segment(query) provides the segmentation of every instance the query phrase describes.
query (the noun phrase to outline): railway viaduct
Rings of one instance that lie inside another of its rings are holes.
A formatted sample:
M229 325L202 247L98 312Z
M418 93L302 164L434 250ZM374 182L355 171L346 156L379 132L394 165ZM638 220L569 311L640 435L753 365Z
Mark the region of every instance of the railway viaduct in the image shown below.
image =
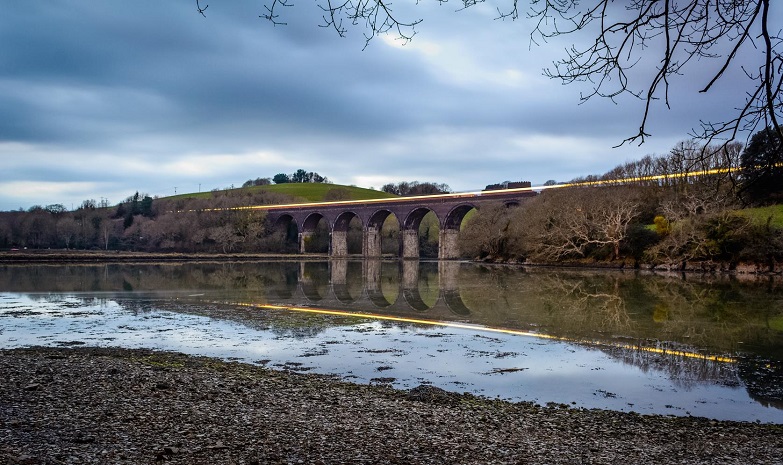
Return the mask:
M335 257L348 257L347 234L349 225L355 216L362 222L362 255L369 258L381 256L381 229L386 218L394 213L400 224L400 256L404 259L419 258L418 230L423 218L430 211L437 216L440 229L438 259L452 259L460 257L457 242L460 225L469 211L491 203L502 203L508 206L518 205L537 194L528 187L522 188L490 190L475 192L353 201L344 201L265 206L270 224L287 228L294 222L298 230L299 251L304 254L306 241L313 235L319 222L323 219L329 224L330 238L329 255Z

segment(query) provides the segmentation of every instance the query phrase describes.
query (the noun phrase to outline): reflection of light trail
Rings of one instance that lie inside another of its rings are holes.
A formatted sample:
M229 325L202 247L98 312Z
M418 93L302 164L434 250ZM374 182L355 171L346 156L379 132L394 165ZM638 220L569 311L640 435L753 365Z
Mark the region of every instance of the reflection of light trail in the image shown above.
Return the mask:
M716 362L729 363L736 363L736 359L730 357L714 355L709 355L678 350L672 350L654 347L647 347L629 344L613 343L591 340L583 340L513 329L493 327L464 323L411 318L377 314L343 311L339 310L284 306L267 304L238 303L232 301L230 305L258 308L268 310L286 310L306 313L341 316L391 321L471 330L547 339L593 346L609 346L615 348L646 352L672 356L677 356Z
M632 182L655 181L721 174L725 174L742 170L738 167L733 168L721 168L659 175L655 175L616 179L577 182L552 185L515 188L426 195L358 200L327 201L269 205L255 205L220 208L209 208L198 210L184 210L188 211L203 211L207 212L216 211L269 210L334 206L346 206L379 203L415 202L424 199L431 199L488 198L508 194L541 191L548 189L575 187L606 186L618 185Z

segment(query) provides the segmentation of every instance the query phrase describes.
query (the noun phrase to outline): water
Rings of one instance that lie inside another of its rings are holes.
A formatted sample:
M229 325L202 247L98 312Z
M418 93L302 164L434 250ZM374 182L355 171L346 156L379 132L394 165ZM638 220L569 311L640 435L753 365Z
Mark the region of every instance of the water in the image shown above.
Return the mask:
M783 423L783 283L767 278L741 282L734 278L663 276L625 272L594 272L490 267L465 263L354 261L310 262L216 263L4 266L0 268L0 347L51 346L101 346L162 349L248 362L285 370L330 374L355 382L390 384L401 389L429 383L445 389L513 400L647 413L702 416L719 419Z

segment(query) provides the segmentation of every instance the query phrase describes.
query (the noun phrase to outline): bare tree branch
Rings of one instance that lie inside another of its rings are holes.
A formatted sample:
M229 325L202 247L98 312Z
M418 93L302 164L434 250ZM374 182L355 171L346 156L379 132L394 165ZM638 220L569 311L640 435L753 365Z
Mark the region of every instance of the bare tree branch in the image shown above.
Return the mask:
M206 5L206 6L202 8L200 5L200 0L196 0L196 4L198 13L202 15L204 17L206 17L205 12L209 5Z

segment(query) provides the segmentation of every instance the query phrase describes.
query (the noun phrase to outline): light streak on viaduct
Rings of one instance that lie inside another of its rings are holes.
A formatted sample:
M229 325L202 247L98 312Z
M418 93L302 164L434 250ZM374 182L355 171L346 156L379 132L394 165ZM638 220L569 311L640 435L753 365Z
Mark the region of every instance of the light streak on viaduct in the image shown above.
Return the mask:
M438 259L459 259L459 250L457 241L461 223L469 211L493 203L502 203L508 206L517 206L537 195L537 191L555 188L607 186L638 182L663 183L682 178L687 182L689 178L735 172L737 168L727 168L620 179L601 180L532 187L527 182L525 187L467 192L367 200L318 202L276 205L258 205L228 208L227 210L262 210L267 212L267 221L276 227L288 228L292 222L297 227L299 253L305 253L305 245L314 234L317 226L323 218L329 226L330 239L329 256L348 257L348 226L356 216L362 223L362 256L374 259L381 256L381 230L385 220L393 213L400 224L400 257L404 259L419 259L419 248L418 231L422 220L427 213L432 212L437 216L439 228Z
M312 237L319 222L324 219L329 226L330 236L330 255L334 257L348 257L348 229L351 222L356 216L362 223L362 256L367 257L381 257L381 229L386 219L393 213L400 223L400 256L404 259L419 258L419 227L424 216L431 211L435 214L440 228L438 254L439 259L459 259L459 251L457 242L460 226L466 214L474 208L478 209L487 204L501 202L509 206L518 205L537 194L529 189L515 191L504 190L496 193L491 191L381 199L249 207L267 210L267 221L276 227L287 228L293 222L299 230L299 251L304 253L307 240Z

